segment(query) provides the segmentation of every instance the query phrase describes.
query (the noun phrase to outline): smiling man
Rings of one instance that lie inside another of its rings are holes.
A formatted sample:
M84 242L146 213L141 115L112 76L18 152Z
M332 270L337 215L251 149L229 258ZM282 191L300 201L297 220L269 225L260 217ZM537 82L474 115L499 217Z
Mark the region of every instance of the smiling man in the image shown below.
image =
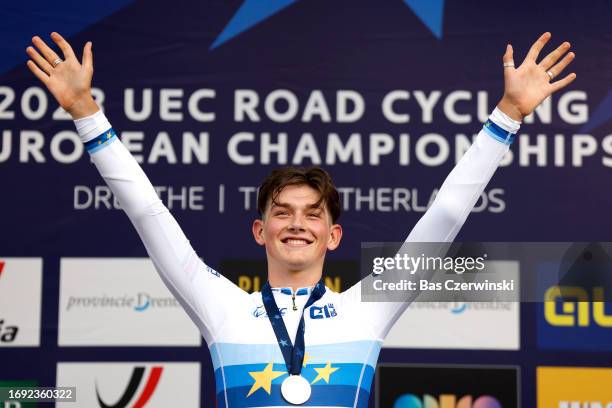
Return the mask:
M91 97L93 62L91 43L85 45L82 63L78 61L70 45L57 33L52 33L52 39L63 51L63 60L37 36L32 39L35 47L27 47L28 67L47 87L64 109L72 115L78 132L99 172L118 199L135 227L161 277L198 327L208 344L215 370L217 405L227 407L270 407L302 404L321 407L366 407L379 351L384 338L406 307L407 303L365 303L361 301L361 287L358 283L341 294L325 288L322 279L325 254L340 245L343 230L337 223L341 207L338 193L327 173L320 168L275 170L262 184L257 201L260 218L254 221L252 231L256 242L265 247L268 264L268 281L259 292L247 294L201 260L166 207L162 203L141 168L117 137L109 122ZM558 81L551 82L575 57L565 42L538 63L536 59L551 35L545 32L533 45L520 67L514 67L512 47L508 45L503 60L505 88L503 97L471 147L446 179L431 207L405 239L411 242L448 242L454 239L514 138L522 119L553 92L567 86L575 77L573 73ZM206 401L205 406L214 406L216 402Z
M306 287L319 280L322 274L324 258L327 250L332 251L338 247L342 236L342 228L336 222L340 214L340 206L339 195L327 173L320 168L302 169L289 168L273 171L260 187L258 198L258 212L262 218L253 221L253 234L257 243L265 247L268 267L268 280L272 286Z

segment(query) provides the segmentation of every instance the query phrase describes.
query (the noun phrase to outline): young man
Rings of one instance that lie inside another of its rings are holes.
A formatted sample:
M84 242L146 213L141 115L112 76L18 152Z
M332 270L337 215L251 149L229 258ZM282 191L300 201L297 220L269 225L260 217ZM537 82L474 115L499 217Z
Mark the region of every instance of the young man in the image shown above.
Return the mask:
M369 392L380 347L385 336L408 303L361 303L361 286L357 284L341 294L326 289L321 279L325 254L339 245L343 231L336 222L340 211L339 196L328 174L320 169L288 169L275 171L265 180L260 190L258 206L261 217L253 223L252 230L256 242L265 247L268 264L268 282L260 292L247 294L200 260L175 220L158 198L151 184L135 160L117 138L110 124L91 97L90 89L93 70L91 42L85 46L81 65L70 46L57 32L50 35L65 55L63 60L37 36L33 38L34 47L28 47L28 67L48 88L60 104L74 118L78 132L100 173L119 200L141 238L161 277L199 328L210 349L215 370L218 407L266 407L305 404L309 406L345 407L364 407L368 405ZM504 96L472 146L446 179L432 206L412 230L406 241L421 242L448 242L453 240L511 143L523 117L531 113L540 102L575 79L575 73L551 83L574 58L566 42L536 64L539 53L551 36L546 32L533 44L521 67L514 68L512 47L508 45L503 59L505 84Z

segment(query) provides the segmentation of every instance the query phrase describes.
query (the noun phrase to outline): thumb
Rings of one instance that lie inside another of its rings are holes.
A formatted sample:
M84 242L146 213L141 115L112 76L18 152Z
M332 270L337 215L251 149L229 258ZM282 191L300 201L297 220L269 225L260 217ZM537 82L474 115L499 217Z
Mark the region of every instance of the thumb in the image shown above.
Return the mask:
M506 50L503 56L503 62L504 76L511 72L515 69L514 64L513 53L513 49L511 45L512 44L507 44Z
M92 42L90 41L85 44L83 52L82 65L87 68L93 70L93 61Z
M511 63L513 64L514 63L513 56L513 49L511 45L512 44L507 44L506 50L503 56L503 63L506 64Z

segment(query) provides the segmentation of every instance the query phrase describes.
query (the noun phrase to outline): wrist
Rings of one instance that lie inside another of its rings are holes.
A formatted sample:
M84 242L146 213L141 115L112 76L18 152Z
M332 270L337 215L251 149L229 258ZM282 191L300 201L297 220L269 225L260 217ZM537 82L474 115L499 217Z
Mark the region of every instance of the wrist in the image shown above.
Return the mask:
M519 122L522 122L524 117L519 108L507 99L505 94L500 101L497 106L498 109L511 118Z
M85 144L110 130L111 129L111 125L102 111L100 109L92 115L73 120L80 138Z
M91 95L89 95L76 99L74 103L69 107L65 110L72 116L73 120L76 120L88 116L90 116L100 110L98 106Z

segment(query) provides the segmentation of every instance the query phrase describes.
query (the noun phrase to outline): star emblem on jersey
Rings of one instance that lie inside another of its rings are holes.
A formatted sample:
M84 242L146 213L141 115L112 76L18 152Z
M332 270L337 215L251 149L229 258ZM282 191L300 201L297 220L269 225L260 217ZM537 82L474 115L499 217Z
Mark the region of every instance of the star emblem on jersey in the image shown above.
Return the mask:
M332 367L330 362L327 362L326 366L322 368L318 368L314 367L313 368L317 373L318 374L316 378L310 383L313 384L317 382L322 379L327 383L329 384L331 374L340 369L338 368L340 367Z
M307 364L307 362L313 357L307 352L306 352L303 359L303 366L304 368Z
M248 394L247 393L247 397L251 396L256 391L261 388L265 390L270 396L271 392L271 384L273 380L283 375L288 374L284 371L273 371L273 363L270 361L262 371L250 372L248 373L255 381Z
M211 46L210 49L214 49L233 38L282 11L284 9L297 3L300 0L277 0L273 1L251 0L245 0ZM445 0L402 0L415 14L418 18L436 38L442 39L442 28Z

